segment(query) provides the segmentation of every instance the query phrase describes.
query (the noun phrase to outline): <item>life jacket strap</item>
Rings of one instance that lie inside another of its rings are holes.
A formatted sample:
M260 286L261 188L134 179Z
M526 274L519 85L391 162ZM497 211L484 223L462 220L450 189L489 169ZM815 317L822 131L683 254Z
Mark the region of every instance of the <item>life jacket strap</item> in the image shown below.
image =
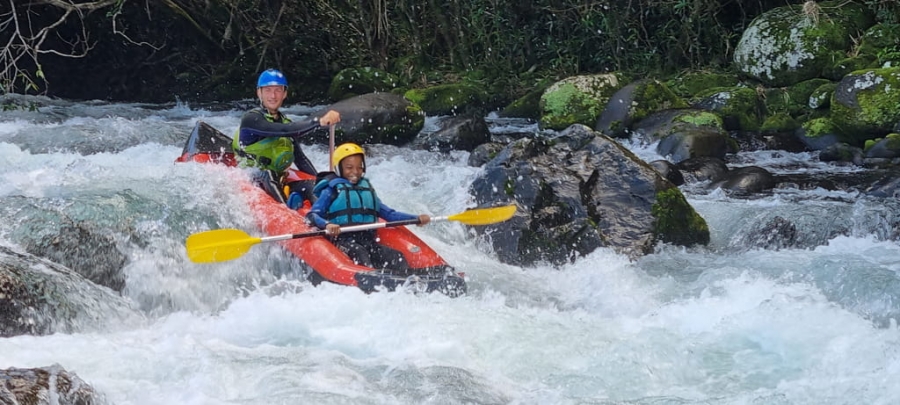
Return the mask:
M235 152L238 156L252 160L263 166L268 166L273 162L270 158L263 156L262 157L252 154L248 153L242 149L239 149Z

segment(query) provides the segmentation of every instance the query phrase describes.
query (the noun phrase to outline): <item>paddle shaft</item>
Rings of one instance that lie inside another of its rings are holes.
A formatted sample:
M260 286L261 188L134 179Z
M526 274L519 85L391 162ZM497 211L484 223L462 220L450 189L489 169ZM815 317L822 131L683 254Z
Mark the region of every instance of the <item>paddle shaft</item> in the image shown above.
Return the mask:
M333 124L329 126L329 152L328 171L334 170L333 166L333 158L335 146L335 125Z
M260 238L251 236L241 230L233 229L221 229L197 233L189 236L186 241L186 250L191 261L202 263L216 262L235 259L246 253L251 246L263 242L278 241L328 235L325 230L319 230L303 233L279 235ZM517 207L514 204L509 206L467 210L453 215L432 217L430 222L441 221L458 221L468 225L487 225L507 220L513 216ZM420 224L419 217L405 220L346 226L341 227L341 233Z
M415 225L420 223L419 219L404 220L357 225L341 227L341 233L355 232L360 231L400 226L411 225ZM318 230L316 231L293 234L278 235L274 236L260 238L260 242L279 241L327 235L325 230ZM433 217L432 221L446 220L446 217Z

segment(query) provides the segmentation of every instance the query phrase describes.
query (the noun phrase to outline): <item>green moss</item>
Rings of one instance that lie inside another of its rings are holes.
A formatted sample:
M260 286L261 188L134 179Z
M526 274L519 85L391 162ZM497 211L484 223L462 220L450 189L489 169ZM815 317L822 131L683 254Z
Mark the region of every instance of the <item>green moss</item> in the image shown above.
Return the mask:
M877 90L873 91L866 91L858 93L858 98L861 109L860 115L870 122L877 126L886 128L891 126L897 122L900 117L897 106L900 105L900 68L874 69L874 73L884 78L884 82L879 85Z
M501 111L499 115L506 117L516 117L538 119L540 118L540 103L541 97L546 89L550 86L550 81L544 81L531 90L523 96L516 100Z
M839 132L837 127L830 118L825 117L813 119L802 124L807 137L814 138L831 134L838 134Z
M900 111L897 107L900 103L900 67L864 70L851 73L861 83L865 83L866 87L855 90L856 106L850 106L836 102L833 96L831 106L832 118L837 125L853 136L852 142L858 145L875 135L886 134L900 119Z
M815 17L805 14L799 4L774 8L764 13L752 22L745 31L735 51L735 62L745 73L762 81L769 86L777 87L790 85L800 81L820 76L824 69L831 64L834 51L848 52L852 44L849 38L857 36L857 31L866 29L872 22L865 7L857 3L838 0L818 3L819 11Z
M681 115L676 118L677 121L688 123L697 126L712 127L722 129L723 127L723 123L721 117L714 113L706 111L701 111L688 114Z
M681 97L691 97L704 90L714 87L734 87L740 82L736 75L731 74L693 71L695 72L688 72L668 81L666 84L675 94Z
M610 73L606 74L579 76L571 77L553 84L542 95L540 104L541 108L541 116L540 123L544 128L561 130L577 123L593 127L596 120L605 107L611 95L621 87L622 75Z
M829 82L818 87L809 95L809 107L813 109L821 109L829 106L831 97L833 95L837 85L834 83Z
M873 139L865 140L864 144L863 151L866 152L871 149L874 145L882 139L883 138L877 138Z
M792 117L786 113L778 113L767 118L762 125L760 129L763 133L782 132L789 131L800 127L800 123Z
M646 117L651 113L668 109L681 108L686 108L690 106L661 82L654 80L647 80L635 91L634 98L637 102L632 111L631 117L634 121L638 121ZM593 126L592 122L589 126Z
M423 111L430 115L448 115L464 109L468 106L475 105L482 106L489 96L480 88L472 84L464 83L456 83L454 84L445 84L422 89L412 89L403 94L405 98L419 105Z
M704 104L710 104L709 109L716 111L723 117L726 129L732 129L753 131L759 129L760 124L759 111L760 107L759 98L756 90L743 87L735 87L731 88L712 88L698 94L695 103L705 99Z
M330 98L335 101L351 97L357 95L375 92L388 92L399 86L400 80L398 77L383 70L370 67L363 67L361 68L350 68L342 70L336 74L333 78L327 93Z
M823 76L838 81L848 74L854 71L871 68L876 68L878 65L877 57L875 55L865 54L862 54L850 57L835 57L836 62L826 67L823 73Z
M888 149L893 150L900 150L900 134L896 133L892 133L885 136L887 143L886 145Z
M859 52L864 54L877 55L880 51L900 45L900 32L895 24L880 23L871 27L865 32L860 41Z
M704 244L709 243L710 238L708 226L704 219L691 207L679 189L673 187L656 193L656 200L651 209L651 213L656 219L654 232L662 241L679 245L689 246L697 243Z
M543 114L540 121L542 127L550 129L561 130L575 123L593 126L603 107L599 101L589 96L571 83L564 83L554 91L546 93L541 99Z
M515 182L511 179L507 179L507 180L504 185L504 191L508 196L513 197L514 197L515 191Z

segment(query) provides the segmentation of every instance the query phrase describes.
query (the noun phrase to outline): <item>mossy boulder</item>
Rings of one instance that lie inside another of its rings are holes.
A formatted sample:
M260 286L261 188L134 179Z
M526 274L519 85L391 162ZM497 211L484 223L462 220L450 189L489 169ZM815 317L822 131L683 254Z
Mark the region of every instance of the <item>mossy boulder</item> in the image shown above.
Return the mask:
M795 119L786 113L782 112L767 117L760 128L760 131L764 133L775 133L790 132L795 130L800 127L800 123Z
M690 71L681 74L674 78L666 82L667 87L680 97L690 98L696 95L701 91L716 87L735 87L741 82L737 75L729 73L723 73L699 71Z
M861 148L849 145L841 142L829 146L820 151L819 156L819 160L823 162L844 162L859 165L863 165L863 152Z
M839 127L849 136L847 142L861 147L864 141L889 133L900 120L900 67L893 68L875 69L857 71L848 75L838 84L831 101L831 117L835 124Z
M502 109L498 114L500 117L509 117L528 118L538 120L541 114L541 98L544 92L552 83L548 81L540 83L521 97L520 97Z
M676 132L683 131L693 128L709 130L725 133L723 121L716 113L704 110L687 108L687 109L666 110L653 113L636 124L634 131L637 134L647 143L652 143Z
M871 16L863 5L851 1L838 0L816 3L811 1L800 5L789 5L772 9L757 17L744 32L734 52L734 62L739 71L772 87L787 86L801 81L819 77L831 63L835 52L848 52L852 46L851 38L871 26L873 22Z
M883 138L869 141L866 142L865 149L866 157L873 158L881 158L892 159L900 157L900 134L896 133L890 133Z
M696 108L713 111L722 117L726 130L758 130L761 122L761 111L764 107L756 90L744 87L733 87L729 88L713 88L700 92L690 103Z
M338 101L358 95L374 92L389 92L398 87L401 86L399 77L383 70L371 67L363 67L361 68L349 68L339 71L332 79L331 84L327 92L328 97L333 101Z
M841 132L831 119L826 117L812 119L804 123L795 132L799 140L805 144L808 149L815 150L822 150L842 140Z
M471 109L481 109L489 99L489 95L484 89L473 83L460 83L446 84L420 89L410 89L404 93L404 97L416 104L429 116L453 115Z
M633 123L642 119L654 112L671 109L687 108L688 104L682 99L676 95L662 82L652 79L644 79L630 84L619 90L612 96L595 124L595 129L609 136L619 137L625 136Z
M836 81L840 81L846 75L854 71L872 68L876 68L880 67L876 56L868 54L861 54L853 56L836 58L836 61L829 67L827 67L823 73L823 77Z
M608 73L607 74L587 75L570 77L552 84L543 93L540 100L540 126L547 129L561 130L577 123L589 126L594 126L598 118L612 95L623 86L624 78L620 73Z
M808 107L815 110L818 109L823 109L829 107L830 105L831 98L837 86L836 83L829 82L822 85L815 89L810 95L808 101Z
M724 158L727 152L731 150L730 139L724 129L722 119L716 113L708 111L688 108L655 112L634 125L633 133L638 135L645 142L650 144L658 141L656 148L657 153L676 163L695 157L708 156Z
M655 224L655 233L662 241L679 245L708 244L710 236L708 226L705 220L689 205L684 196L678 188L672 188L656 193L656 199L651 208L651 213L656 220Z
M878 23L867 29L860 40L859 53L879 57L879 62L883 63L889 60L900 56L900 31L896 24Z
M823 85L831 83L829 80L818 78L800 82L790 86L782 88L775 88L767 89L765 93L766 95L765 100L766 109L769 114L782 113L786 113L793 117L797 117L808 113L810 95L818 88Z

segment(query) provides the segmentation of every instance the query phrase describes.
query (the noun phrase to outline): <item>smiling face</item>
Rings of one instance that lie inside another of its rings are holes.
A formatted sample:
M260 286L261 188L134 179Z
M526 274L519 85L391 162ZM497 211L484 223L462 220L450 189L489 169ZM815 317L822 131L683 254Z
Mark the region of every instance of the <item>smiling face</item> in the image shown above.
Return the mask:
M352 184L357 184L362 178L365 172L362 155L356 154L357 155L352 155L345 158L340 162L341 175Z
M287 88L284 86L277 85L273 86L269 86L259 87L257 90L257 94L263 106L270 114L275 114L282 105L287 95Z

